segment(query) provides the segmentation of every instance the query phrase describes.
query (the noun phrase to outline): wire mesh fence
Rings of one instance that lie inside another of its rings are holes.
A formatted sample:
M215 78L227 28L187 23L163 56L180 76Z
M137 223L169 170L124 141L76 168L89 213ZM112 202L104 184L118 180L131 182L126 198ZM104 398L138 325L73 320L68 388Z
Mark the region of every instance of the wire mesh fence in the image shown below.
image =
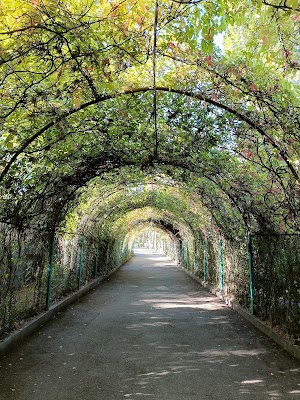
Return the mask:
M45 238L37 238L35 232L20 233L5 226L1 226L0 261L0 334L12 328L16 328L22 320L34 315L42 309L43 305L42 293L45 289L44 269L48 252Z
M120 241L109 239L98 239L75 234L62 235L58 234L51 238L50 234L43 236L34 231L19 232L1 224L0 264L0 338L23 323L27 319L50 307L54 303L100 276L107 276L111 270L125 262L131 256L131 250Z
M238 238L234 241L228 241L215 237L202 239L195 247L195 257L194 273L204 281L208 283L239 303L242 307L269 324L293 342L300 343L300 235L270 235L250 235L246 238ZM181 265L185 268L190 270L191 261L187 258L189 242L182 241Z
M192 244L185 240L180 244L165 238L154 238L156 249L174 258L178 257L181 265L238 302L241 306L279 330L284 335L298 342L300 337L300 235L256 235L248 235L248 240L239 239L230 242L218 237L203 238ZM0 229L0 337L19 326L25 320L33 316L98 277L108 275L112 269L126 261L131 255L131 249L125 246L122 241L111 238L96 238L75 234L56 234L53 239L50 234L42 235L34 231L19 232L3 224Z
M263 320L268 322L273 326L277 326L282 332L287 334L299 341L300 331L300 235L288 235L253 235L252 245L253 261L253 286L254 308L254 314Z
M171 237L166 233L160 230L150 229L141 233L135 240L134 247L139 248L145 248L154 250L162 254L164 254L173 260L177 260L178 256L178 252L177 245L176 241L171 239Z

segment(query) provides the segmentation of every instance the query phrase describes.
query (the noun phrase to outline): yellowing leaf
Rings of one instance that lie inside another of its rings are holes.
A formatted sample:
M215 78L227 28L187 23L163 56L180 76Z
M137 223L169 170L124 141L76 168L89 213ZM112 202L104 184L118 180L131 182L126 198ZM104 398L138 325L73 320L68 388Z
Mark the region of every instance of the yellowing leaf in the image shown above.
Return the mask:
M14 146L13 142L11 141L10 141L6 143L7 148L10 150L12 150Z
M299 0L289 0L288 3L292 8L294 10L298 8L299 4Z
M75 109L78 109L80 107L81 101L80 97L81 89L79 88L77 89L76 89L73 95L73 105Z

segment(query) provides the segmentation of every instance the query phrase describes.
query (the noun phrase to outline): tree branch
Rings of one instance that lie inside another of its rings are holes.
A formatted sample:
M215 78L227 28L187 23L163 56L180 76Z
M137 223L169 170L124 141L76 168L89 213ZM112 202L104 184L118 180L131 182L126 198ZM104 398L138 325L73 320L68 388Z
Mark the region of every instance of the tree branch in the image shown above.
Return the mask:
M159 86L155 89L158 91L173 93L190 97L213 105L230 113L253 128L262 135L262 137L266 138L273 148L277 149L282 158L296 180L299 181L299 177L298 173L290 161L288 155L285 150L280 148L273 138L268 135L264 130L262 125L252 120L247 116L236 110L226 105L212 99L202 92L194 92L182 89L177 89L170 87ZM22 145L14 154L0 175L0 181L1 183L13 164L24 150L46 131L57 124L59 122L78 112L91 106L105 101L111 99L119 97L124 95L142 93L153 91L153 87L140 87L142 88L129 89L122 92L109 94L102 96L98 96L94 99L88 102L84 103L78 108L74 108L64 113L48 123L25 141Z

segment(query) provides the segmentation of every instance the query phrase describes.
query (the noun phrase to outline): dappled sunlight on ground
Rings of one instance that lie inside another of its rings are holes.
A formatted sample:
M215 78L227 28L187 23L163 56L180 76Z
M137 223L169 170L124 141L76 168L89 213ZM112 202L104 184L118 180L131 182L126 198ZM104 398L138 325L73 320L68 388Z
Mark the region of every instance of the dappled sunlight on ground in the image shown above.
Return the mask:
M249 339L244 340L244 336L247 332L243 318L237 325L236 316L222 301L196 285L194 290L185 290L183 283L179 284L174 281L170 284L163 285L159 275L163 275L164 267L159 255L153 254L152 258L151 271L144 270L142 278L152 282L151 286L147 287L131 305L135 310L129 314L139 316L139 323L127 324L126 329L135 333L136 336L151 339L159 334L160 340L147 342L145 346L151 348L149 360L158 356L161 364L155 369L150 369L137 375L137 379L129 379L141 388L135 392L127 392L123 397L136 398L144 396L170 399L177 395L176 389L167 397L162 397L152 394L149 388L173 383L176 387L176 382L190 382L186 388L177 389L183 391L182 399L197 398L197 393L193 388L195 382L206 382L205 396L198 398L217 399L283 399L300 398L300 381L293 387L286 386L283 377L299 376L298 368L292 371L283 369L276 361L271 362L270 353L254 335L256 331L252 328ZM134 353L139 354L144 348L135 343L129 361L135 362ZM167 339L173 333L183 332L181 339L175 342ZM185 326L191 322L192 320L196 330L193 334L185 330ZM216 384L222 386L223 395L215 395L214 388ZM174 273L182 274L180 270L173 265Z
M148 398L154 400L291 400L300 398L300 369L298 364L218 299L189 278L173 264L166 268L164 261L169 265L169 261L161 255L148 253L145 258L141 253L91 294L57 318L52 325L45 326L42 334L38 335L19 353L7 359L0 370L0 400L52 400L56 398L60 400L96 400L103 399L108 400ZM27 393L22 398L19 393Z
M159 267L170 268L177 268L177 267L176 263L169 258L162 254L154 250L148 249L143 249L137 248L139 249L134 249L134 253L137 260L141 259L144 261L150 261L151 265L151 268Z
M207 376L204 378L203 374L215 376L218 381L211 380L211 388L206 388L206 393L214 393L214 385L222 385L223 395L210 397L208 394L205 398L218 399L241 399L245 398L266 399L279 399L299 398L300 390L285 390L283 385L272 379L273 373L271 373L271 379L260 376L258 371L254 371L246 376L245 371L244 361L240 365L238 372L232 375L230 371L225 371L225 375L232 377L231 381L227 379L222 382L220 380L220 368L227 368L225 363L222 367L219 364L207 366L206 371L203 367L203 358L198 363L194 362L192 358L184 360L178 356L178 361L174 361L171 365L165 366L164 362L157 369L138 374L135 378L130 378L124 381L124 383L133 382L141 388L133 393L125 393L124 397L137 398L135 397L150 394L149 388L164 384L169 385L178 381L185 382L190 382L191 378L199 382L207 380ZM189 399L188 394L192 396L196 394L192 386L187 385L185 389L187 397L182 398ZM259 352L250 353L241 351L242 356L256 356ZM219 353L212 351L212 354L216 357L220 357ZM153 398L161 398L155 397L153 393Z
M185 308L189 308L203 310L217 310L223 308L223 305L221 305L212 301L208 302L199 302L191 300L171 300L173 301L163 300L154 299L152 300L144 300L145 303L149 303L155 308L160 309L164 309Z
M206 389L206 393L213 393L214 385L222 385L223 395L215 396L205 396L205 398L218 399L241 399L245 398L266 399L279 399L298 398L300 390L295 390L285 391L281 384L277 384L261 377L254 371L251 378L244 380L244 373L241 369L236 375L236 378L240 375L241 379L232 379L228 384L228 380L220 382L218 377L220 373L209 366L205 374L213 374L219 381L211 381L211 390ZM127 379L127 382L133 382L140 387L140 390L134 393L126 393L123 397L134 397L140 395L145 395L150 394L149 388L157 385L161 385L163 381L168 386L170 382L183 381L189 382L191 378L201 381L207 380L202 376L205 371L201 365L191 365L182 361L177 365L171 365L168 367L163 367L144 373L139 374L134 378ZM196 395L193 388L186 386L186 394ZM153 393L153 398L161 398L155 397ZM188 399L191 397L182 397ZM293 395L296 397L289 397Z

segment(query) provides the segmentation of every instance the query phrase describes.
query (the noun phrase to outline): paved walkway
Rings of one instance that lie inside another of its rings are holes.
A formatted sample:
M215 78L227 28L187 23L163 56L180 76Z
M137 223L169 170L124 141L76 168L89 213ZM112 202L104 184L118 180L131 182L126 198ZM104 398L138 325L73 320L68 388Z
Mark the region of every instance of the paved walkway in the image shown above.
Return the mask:
M96 290L55 318L42 329L0 362L0 400L97 400L139 399L182 400L196 399L223 400L246 399L253 400L276 399L300 399L300 365L242 318L184 274L164 257L148 251L148 254L139 254Z

